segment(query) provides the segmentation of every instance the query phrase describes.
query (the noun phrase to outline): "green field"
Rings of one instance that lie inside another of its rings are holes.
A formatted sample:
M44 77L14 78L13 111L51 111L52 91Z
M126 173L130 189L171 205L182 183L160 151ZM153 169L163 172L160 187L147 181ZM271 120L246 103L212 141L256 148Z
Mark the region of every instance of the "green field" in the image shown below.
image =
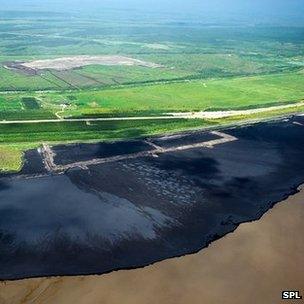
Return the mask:
M125 19L115 22L117 16L108 12L97 18L88 18L78 14L39 13L29 12L25 14L16 12L12 15L6 14L0 25L0 91L65 90L81 88L97 88L123 84L140 84L152 82L191 79L202 79L272 74L298 71L303 69L304 50L303 26L274 26L259 24L253 27L251 23L223 23L218 20L216 26L212 26L192 20L180 24L175 16L155 16L148 21L137 17L131 22ZM5 68L7 62L54 58L74 55L121 55L161 64L165 67L156 69L130 66L100 66L96 65L65 71L44 70L36 75L31 75L12 69Z
M43 142L82 141L111 140L116 139L133 138L176 131L174 130L182 130L206 126L209 126L210 124L201 120L173 120L163 121L158 120L140 121L94 122L95 123L77 122L47 123L17 124L19 123L9 125L0 125L0 131L2 135L0 139L0 144L15 143L22 143Z
M0 174L1 172L10 171L19 171L22 165L22 154L23 148L14 146L1 146L0 144Z
M195 80L183 82L136 86L98 90L76 90L68 93L34 92L8 94L0 96L0 119L5 120L40 119L55 118L55 112L64 117L78 117L89 116L93 117L114 116L137 116L162 115L169 112L184 112L214 110L248 109L249 108L274 106L280 104L297 102L304 99L304 73L290 73L242 77L201 80ZM25 107L23 101L31 98L38 104L33 108ZM65 107L61 108L64 103Z
M203 22L197 19L182 20L173 14L153 14L148 18L135 14L131 19L122 14L118 23L117 12L104 10L94 17L75 12L56 13L52 12L18 11L0 13L3 18L0 23L0 121L19 121L13 124L0 124L0 166L3 170L20 168L21 151L32 145L36 146L45 141L53 142L92 141L131 138L190 129L221 126L225 124L245 122L250 119L262 119L304 111L302 106L250 115L238 115L231 118L208 120L151 120L99 122L21 123L22 120L43 120L47 119L144 116L162 116L172 112L184 112L250 109L297 103L304 100L304 46L303 25L281 25L262 22L253 24L251 19L243 22L215 20ZM120 55L160 64L163 68L149 68L141 66L114 66L92 65L74 69L58 71L53 69L40 70L32 73L12 68L10 63L78 55Z
M111 112L120 113L153 112L217 110L240 109L257 106L264 106L273 105L283 102L287 102L298 101L304 99L304 74L297 73L236 78L203 80L178 83L153 85L98 91L86 91L72 94L75 98L71 103L72 113L81 113L81 109L92 109L92 113L96 113L96 110L107 113ZM60 104L63 98L67 99L65 94L51 94L45 97L44 102L52 104Z

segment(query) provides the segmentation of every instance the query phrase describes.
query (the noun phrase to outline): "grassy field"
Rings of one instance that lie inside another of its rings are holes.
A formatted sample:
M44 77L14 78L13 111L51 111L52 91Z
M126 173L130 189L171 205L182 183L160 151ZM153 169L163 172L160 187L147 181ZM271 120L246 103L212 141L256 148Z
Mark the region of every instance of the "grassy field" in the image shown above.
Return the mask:
M151 15L149 19L135 14L131 19L117 11L102 11L95 17L75 12L36 12L30 11L1 12L0 37L0 120L37 120L76 117L148 116L163 115L169 112L184 112L218 110L245 109L295 103L304 99L304 45L303 26L252 24L252 20L237 22L225 22L221 20L181 20L175 15ZM228 123L236 123L250 119L262 119L303 110L302 106L277 111L217 120L124 121L116 122L74 122L0 125L0 170L18 169L20 165L21 151L33 144L37 146L45 141L55 142L92 141L131 138L196 128L219 126ZM34 73L8 68L12 62L54 58L76 55L120 55L160 64L163 68L149 68L141 66L109 66L93 65L71 70L44 70Z
M90 123L82 122L41 123L25 124L0 125L0 132L1 136L0 140L0 144L15 143L24 143L58 142L85 141L111 140L120 139L133 138L189 129L211 125L210 124L201 120L178 120L172 119L174 120L162 121L160 120L138 121L94 122Z
M122 88L115 88L100 90L76 90L62 93L40 92L13 93L0 95L0 120L23 120L56 118L55 113L63 117L78 117L89 116L93 117L114 116L138 116L161 115L168 112L244 109L258 107L265 107L304 100L304 73L298 72L259 76L239 77L190 81L173 83L165 83L154 85L129 86ZM30 109L24 105L24 100L31 100L35 100L35 107Z
M24 148L25 147L9 146L1 146L0 144L0 174L1 172L10 171L17 171L21 168L22 164L22 152Z
M193 20L178 22L175 16L154 16L148 21L137 16L131 21L125 17L117 23L117 15L109 12L97 18L89 18L73 13L60 14L56 13L29 12L25 13L4 14L0 27L0 91L60 90L80 88L97 88L120 84L137 84L167 80L172 81L178 79L201 79L258 75L297 71L303 68L304 48L303 27L252 25L251 22L238 24L234 22L230 24L218 22L215 26ZM156 69L122 66L91 66L62 72L47 70L32 75L5 68L7 62L54 58L73 55L122 55L162 64L164 68Z
M198 111L212 109L226 109L245 108L250 106L267 104L278 102L300 100L304 98L304 75L295 73L289 74L260 76L239 78L185 82L181 83L165 84L99 91L86 91L75 94L76 100L72 103L79 108L98 105L101 109L110 110L117 112L156 111ZM56 96L49 95L52 103L58 103L64 95Z
M48 118L52 118L58 111L62 117L73 117L91 116L95 117L110 116L133 116L159 115L170 112L241 109L272 106L304 100L304 73L296 73L290 73L244 77L186 81L188 82L166 83L154 85L136 86L98 90L84 90L65 93L30 92L25 94L9 94L0 96L1 100L0 109L2 114L2 119L12 120L31 119ZM41 109L25 109L21 101L25 98L35 97ZM66 106L62 109L63 103Z

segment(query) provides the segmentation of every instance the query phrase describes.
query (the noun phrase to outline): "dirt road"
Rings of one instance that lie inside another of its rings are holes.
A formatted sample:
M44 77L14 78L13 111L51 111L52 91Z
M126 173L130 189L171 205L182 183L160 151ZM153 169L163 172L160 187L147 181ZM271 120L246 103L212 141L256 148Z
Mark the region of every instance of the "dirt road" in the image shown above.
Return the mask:
M170 113L173 117L190 118L211 119L216 119L229 117L243 115L248 115L278 110L287 109L293 107L297 107L304 106L304 102L302 100L301 102L292 104L276 106L269 107L259 108L245 110L241 110L219 111L204 111L192 113L184 112L186 113Z
M110 121L147 120L159 120L182 119L216 119L235 116L255 114L277 110L287 109L293 107L297 107L304 106L304 102L300 102L298 103L271 107L254 109L246 110L224 111L209 111L195 112L173 113L167 113L167 115L161 116L147 116L125 117L118 117L96 118L77 118L55 119L50 119L28 120L4 120L0 121L0 124L18 124L41 123L76 122L87 122Z

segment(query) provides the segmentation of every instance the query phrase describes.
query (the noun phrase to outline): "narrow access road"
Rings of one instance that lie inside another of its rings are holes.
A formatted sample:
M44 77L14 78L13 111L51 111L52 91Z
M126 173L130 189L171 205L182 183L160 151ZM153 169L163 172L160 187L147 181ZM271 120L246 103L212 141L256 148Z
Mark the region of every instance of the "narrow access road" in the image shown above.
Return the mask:
M186 116L189 118L213 119L216 119L229 117L241 115L248 115L279 110L288 109L288 108L304 106L304 101L299 102L291 104L268 107L243 110L239 110L217 111L203 111L191 113L167 113L177 118L178 117L185 118Z
M214 111L189 112L179 113L167 113L163 116L146 116L124 117L117 117L95 118L82 118L50 119L28 120L4 120L0 121L0 125L3 124L18 124L41 123L50 123L73 122L87 122L110 121L145 120L158 120L181 119L216 119L235 116L242 115L247 115L260 113L291 108L296 107L304 106L304 101L292 104L276 106L263 108L260 108L245 110ZM57 112L57 116L59 116L59 112Z

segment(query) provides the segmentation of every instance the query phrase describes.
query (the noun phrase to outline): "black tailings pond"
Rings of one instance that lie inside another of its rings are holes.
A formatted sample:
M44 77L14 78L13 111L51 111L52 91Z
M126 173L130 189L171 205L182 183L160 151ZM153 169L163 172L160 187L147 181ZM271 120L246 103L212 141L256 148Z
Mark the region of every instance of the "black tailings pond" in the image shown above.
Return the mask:
M212 241L234 230L240 223L258 219L277 202L296 191L296 187L304 181L304 117L297 116L286 120L224 130L223 132L238 137L237 141L217 145L213 149L198 148L161 154L157 157L145 157L89 166L88 170L75 168L59 175L50 174L37 178L29 178L24 175L46 173L39 153L35 150L26 152L26 164L20 174L1 175L0 182L0 276L1 280L56 275L100 274L119 269L141 267L168 258L196 252L205 247ZM196 132L184 137L155 138L154 142L163 146L181 145L208 139L210 135ZM114 154L148 149L144 142L134 141L116 147ZM63 164L78 160L68 151L74 147L61 146L53 149L58 152L56 160ZM91 150L98 155L111 155L108 144L101 144ZM86 145L75 147L81 151L80 159L86 159Z

